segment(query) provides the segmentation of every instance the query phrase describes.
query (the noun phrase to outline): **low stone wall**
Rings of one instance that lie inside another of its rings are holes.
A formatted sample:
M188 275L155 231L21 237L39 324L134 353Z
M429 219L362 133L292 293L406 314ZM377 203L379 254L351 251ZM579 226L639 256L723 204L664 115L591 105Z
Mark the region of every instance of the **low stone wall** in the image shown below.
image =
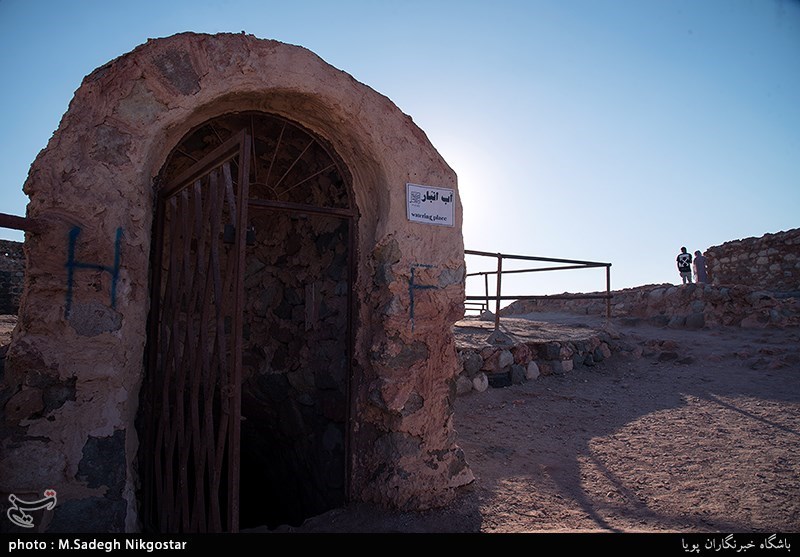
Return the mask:
M0 315L14 315L18 312L20 299L22 293L24 281L25 259L22 243L9 240L0 240Z
M758 237L732 241L705 250L712 284L696 284L677 286L671 284L649 285L613 292L612 316L642 318L662 326L697 328L721 325L746 327L789 326L800 326L800 228ZM561 311L580 314L601 314L605 312L606 300L570 300L546 299L515 302L502 310L500 315L509 315L548 311Z
M740 285L762 290L785 292L800 291L800 227L791 230L733 241L709 248L705 252L712 281L716 285Z
M525 333L518 335L501 335L508 342L493 344L487 337L488 331L470 334L469 341L465 340L466 335L457 333L457 349L461 370L455 381L456 394L461 395L474 391L483 392L489 387L502 387L535 379L540 376L565 374L580 366L593 366L611 357L613 352L619 348L611 333L603 330L585 329L579 333L565 327L560 331L535 338L544 324L521 319L506 318L503 328L514 328ZM480 328L467 326L471 320L466 319L456 324L456 329L472 328L481 332Z
M644 319L657 326L696 328L723 326L738 326L748 328L761 328L771 326L783 327L800 325L800 294L795 292L771 292L738 285L729 287L704 284L675 285L661 284L621 290L612 292L612 317L626 317ZM572 313L602 315L606 310L605 301L589 300L548 300L517 301L500 311L502 315L510 315L552 311L562 311Z

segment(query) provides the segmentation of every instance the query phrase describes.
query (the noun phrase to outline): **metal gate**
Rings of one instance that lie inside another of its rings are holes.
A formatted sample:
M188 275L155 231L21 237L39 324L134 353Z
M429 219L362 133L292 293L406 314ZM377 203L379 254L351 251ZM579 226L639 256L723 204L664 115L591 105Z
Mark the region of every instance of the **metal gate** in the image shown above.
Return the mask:
M140 460L142 484L142 517L145 530L165 532L237 532L239 527L239 462L242 344L243 273L251 144L251 136L241 131L158 191L151 294L152 302L149 326L147 370L142 401L143 435Z

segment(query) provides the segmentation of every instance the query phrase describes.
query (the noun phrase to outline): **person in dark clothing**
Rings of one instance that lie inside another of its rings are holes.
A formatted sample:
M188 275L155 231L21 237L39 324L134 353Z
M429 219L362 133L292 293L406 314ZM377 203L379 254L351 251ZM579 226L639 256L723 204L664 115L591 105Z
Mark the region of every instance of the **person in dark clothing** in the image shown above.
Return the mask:
M696 283L707 283L709 282L706 259L698 249L694 254L693 267L694 265L694 275Z
M676 257L678 271L682 279L683 284L692 284L692 255L688 253L686 247L681 247L681 253Z

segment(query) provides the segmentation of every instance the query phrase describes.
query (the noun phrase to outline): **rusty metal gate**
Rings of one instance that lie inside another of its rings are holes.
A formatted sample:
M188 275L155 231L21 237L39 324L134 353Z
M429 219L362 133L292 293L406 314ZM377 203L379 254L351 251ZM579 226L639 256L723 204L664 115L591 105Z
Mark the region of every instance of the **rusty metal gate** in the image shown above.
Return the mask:
M237 532L239 527L239 464L242 346L243 269L246 234L251 137L242 130L159 190L155 229L147 371L142 400L143 434L140 461L142 484L142 519L145 530L165 532Z

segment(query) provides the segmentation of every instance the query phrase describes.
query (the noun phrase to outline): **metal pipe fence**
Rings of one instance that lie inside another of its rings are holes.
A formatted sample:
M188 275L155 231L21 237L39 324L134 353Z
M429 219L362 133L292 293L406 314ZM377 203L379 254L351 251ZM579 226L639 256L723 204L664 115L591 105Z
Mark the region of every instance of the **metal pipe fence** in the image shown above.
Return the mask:
M465 277L478 276L484 276L485 294L482 296L465 296L465 306L482 312L489 309L491 300L495 302L495 330L499 330L500 310L500 302L508 300L565 299L606 299L606 316L611 317L611 284L610 271L611 263L553 258L487 252L473 250L465 250L465 254L492 258L496 259L496 270L467 273ZM572 294L550 295L502 295L502 278L504 274L526 273L546 271L566 270L605 267L606 271L606 294ZM523 269L503 269L503 260L517 260L556 263L560 265ZM496 275L496 293L493 297L489 295L489 275Z

